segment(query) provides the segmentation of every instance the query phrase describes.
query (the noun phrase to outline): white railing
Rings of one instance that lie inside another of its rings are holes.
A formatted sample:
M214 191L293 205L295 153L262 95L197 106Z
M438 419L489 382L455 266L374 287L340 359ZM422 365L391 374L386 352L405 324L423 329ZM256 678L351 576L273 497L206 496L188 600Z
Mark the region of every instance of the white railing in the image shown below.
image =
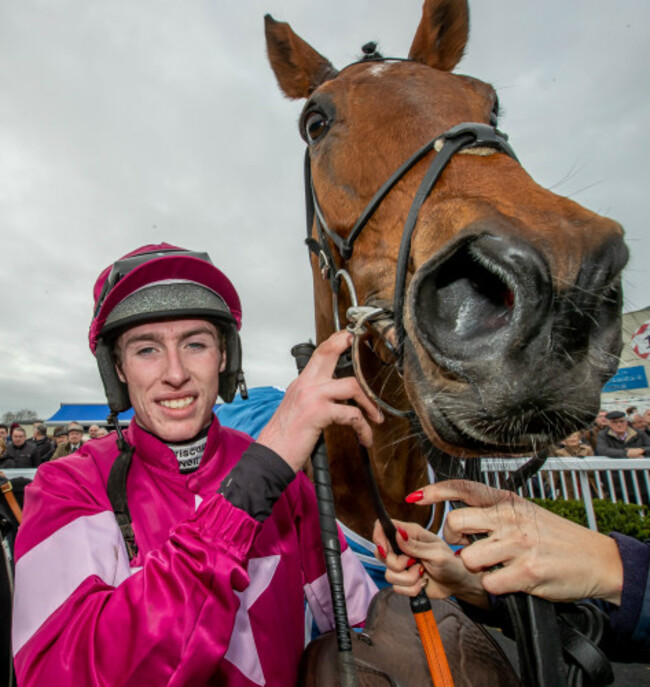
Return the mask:
M582 500L585 506L588 524L591 529L597 530L592 498L592 489L599 499L639 504L647 506L650 493L650 458L630 459L620 459L600 457L574 458L554 457L546 460L541 470L528 480L518 491L521 496L542 498L561 499L573 498ZM484 483L499 488L503 486L508 475L527 462L528 458L508 459L490 458L481 461Z
M520 495L528 497L563 499L573 498L582 500L585 506L588 524L591 529L597 530L592 498L592 490L599 499L639 504L649 506L648 497L650 493L650 458L636 459L618 459L599 457L576 458L555 457L547 459L540 471L526 481L525 486L517 490ZM481 461L484 482L491 486L502 488L509 474L527 462L530 458L489 458ZM36 469L7 469L2 471L9 480L19 476L33 479Z
M18 468L4 469L0 468L0 472L4 474L9 481L17 477L24 477L33 480L36 472L37 468Z

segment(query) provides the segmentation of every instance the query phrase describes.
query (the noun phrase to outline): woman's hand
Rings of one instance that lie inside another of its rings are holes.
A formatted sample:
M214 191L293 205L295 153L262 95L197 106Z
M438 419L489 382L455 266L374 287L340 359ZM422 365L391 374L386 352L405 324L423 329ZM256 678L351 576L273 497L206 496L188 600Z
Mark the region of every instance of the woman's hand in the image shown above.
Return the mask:
M409 497L409 501L425 505L451 500L464 502L469 507L456 509L448 514L443 531L445 540L450 544L465 545L459 556L469 573L482 573L481 580L484 590L497 595L521 591L554 601L570 601L586 598L602 598L619 606L623 579L622 564L615 541L611 538L583 527L556 515L510 492L494 489L479 483L454 480L426 486ZM473 534L485 534L484 538L471 543L468 537Z
M398 594L415 597L424 586L428 598L439 599L454 596L475 605L486 607L488 603L487 596L481 584L480 575L469 572L460 560L441 538L416 524L394 521L398 530L397 541L403 555L396 555L391 549L387 538L379 522L375 523L373 540L378 549L378 558L387 564L386 579Z

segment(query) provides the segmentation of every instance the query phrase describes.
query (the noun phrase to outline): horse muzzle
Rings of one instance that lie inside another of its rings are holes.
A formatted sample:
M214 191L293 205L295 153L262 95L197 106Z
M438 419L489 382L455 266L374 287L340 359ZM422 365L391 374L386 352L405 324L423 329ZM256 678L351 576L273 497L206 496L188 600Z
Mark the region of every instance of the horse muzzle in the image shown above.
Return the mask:
M602 384L616 371L621 347L620 315L622 299L619 275L629 256L621 236L615 236L583 255L574 283L568 287L554 282L549 262L539 249L519 236L476 223L417 270L409 289L407 317L408 339L405 350L405 372L409 394L419 414L425 411L433 428L448 443L461 445L471 441L495 447L522 450L537 442L558 440L591 420L599 408Z

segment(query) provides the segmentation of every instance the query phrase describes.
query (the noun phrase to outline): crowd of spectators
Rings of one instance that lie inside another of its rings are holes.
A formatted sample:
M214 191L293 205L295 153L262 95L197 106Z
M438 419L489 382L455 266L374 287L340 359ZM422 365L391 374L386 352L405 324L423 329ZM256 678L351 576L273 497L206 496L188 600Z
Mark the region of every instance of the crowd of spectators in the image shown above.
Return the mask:
M550 453L555 456L576 457L598 456L613 458L633 458L650 457L650 408L642 413L636 407L632 406L625 412L619 410L609 411L601 409L597 415L592 426L581 432L574 432L557 445Z
M631 406L625 412L618 410L608 411L601 408L592 426L581 432L574 432L551 451L552 456L584 458L591 456L619 459L632 459L650 457L650 434L648 430L650 418L650 409L641 414L637 407ZM636 485L631 474L627 472L616 481L601 488L617 500L626 500L621 481L625 481L625 487L628 495L634 495L637 491L642 504L650 505L650 496L645 480L639 480ZM565 486L567 498L580 498L580 489L568 482ZM600 492L596 483L594 473L589 472L589 479L593 496L598 497ZM546 493L549 485L545 484L539 491Z
M43 423L39 421L32 424L31 432L32 436L27 439L27 430L16 421L10 425L0 423L0 469L23 468L38 468L41 464L67 455L78 449L86 440L106 435L108 429L93 423L88 429L87 433L82 425L76 422L54 427L50 437L49 428Z

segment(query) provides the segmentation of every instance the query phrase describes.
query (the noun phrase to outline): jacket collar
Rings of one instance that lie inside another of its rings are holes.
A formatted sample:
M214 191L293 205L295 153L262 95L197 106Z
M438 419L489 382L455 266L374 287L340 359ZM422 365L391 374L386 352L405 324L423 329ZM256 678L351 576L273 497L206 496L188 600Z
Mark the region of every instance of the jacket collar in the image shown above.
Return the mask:
M626 435L624 440L621 439L618 434L615 433L611 428L608 430L608 434L613 437L617 438L619 441L623 441L627 442L639 433L629 425L626 431Z
M160 439L138 425L134 417L131 421L126 433L127 440L134 448L134 455L147 464L159 469L177 474L184 479L188 476L181 475L177 458L171 449ZM208 433L205 451L197 472L202 472L213 457L217 452L221 442L221 426L214 413Z

